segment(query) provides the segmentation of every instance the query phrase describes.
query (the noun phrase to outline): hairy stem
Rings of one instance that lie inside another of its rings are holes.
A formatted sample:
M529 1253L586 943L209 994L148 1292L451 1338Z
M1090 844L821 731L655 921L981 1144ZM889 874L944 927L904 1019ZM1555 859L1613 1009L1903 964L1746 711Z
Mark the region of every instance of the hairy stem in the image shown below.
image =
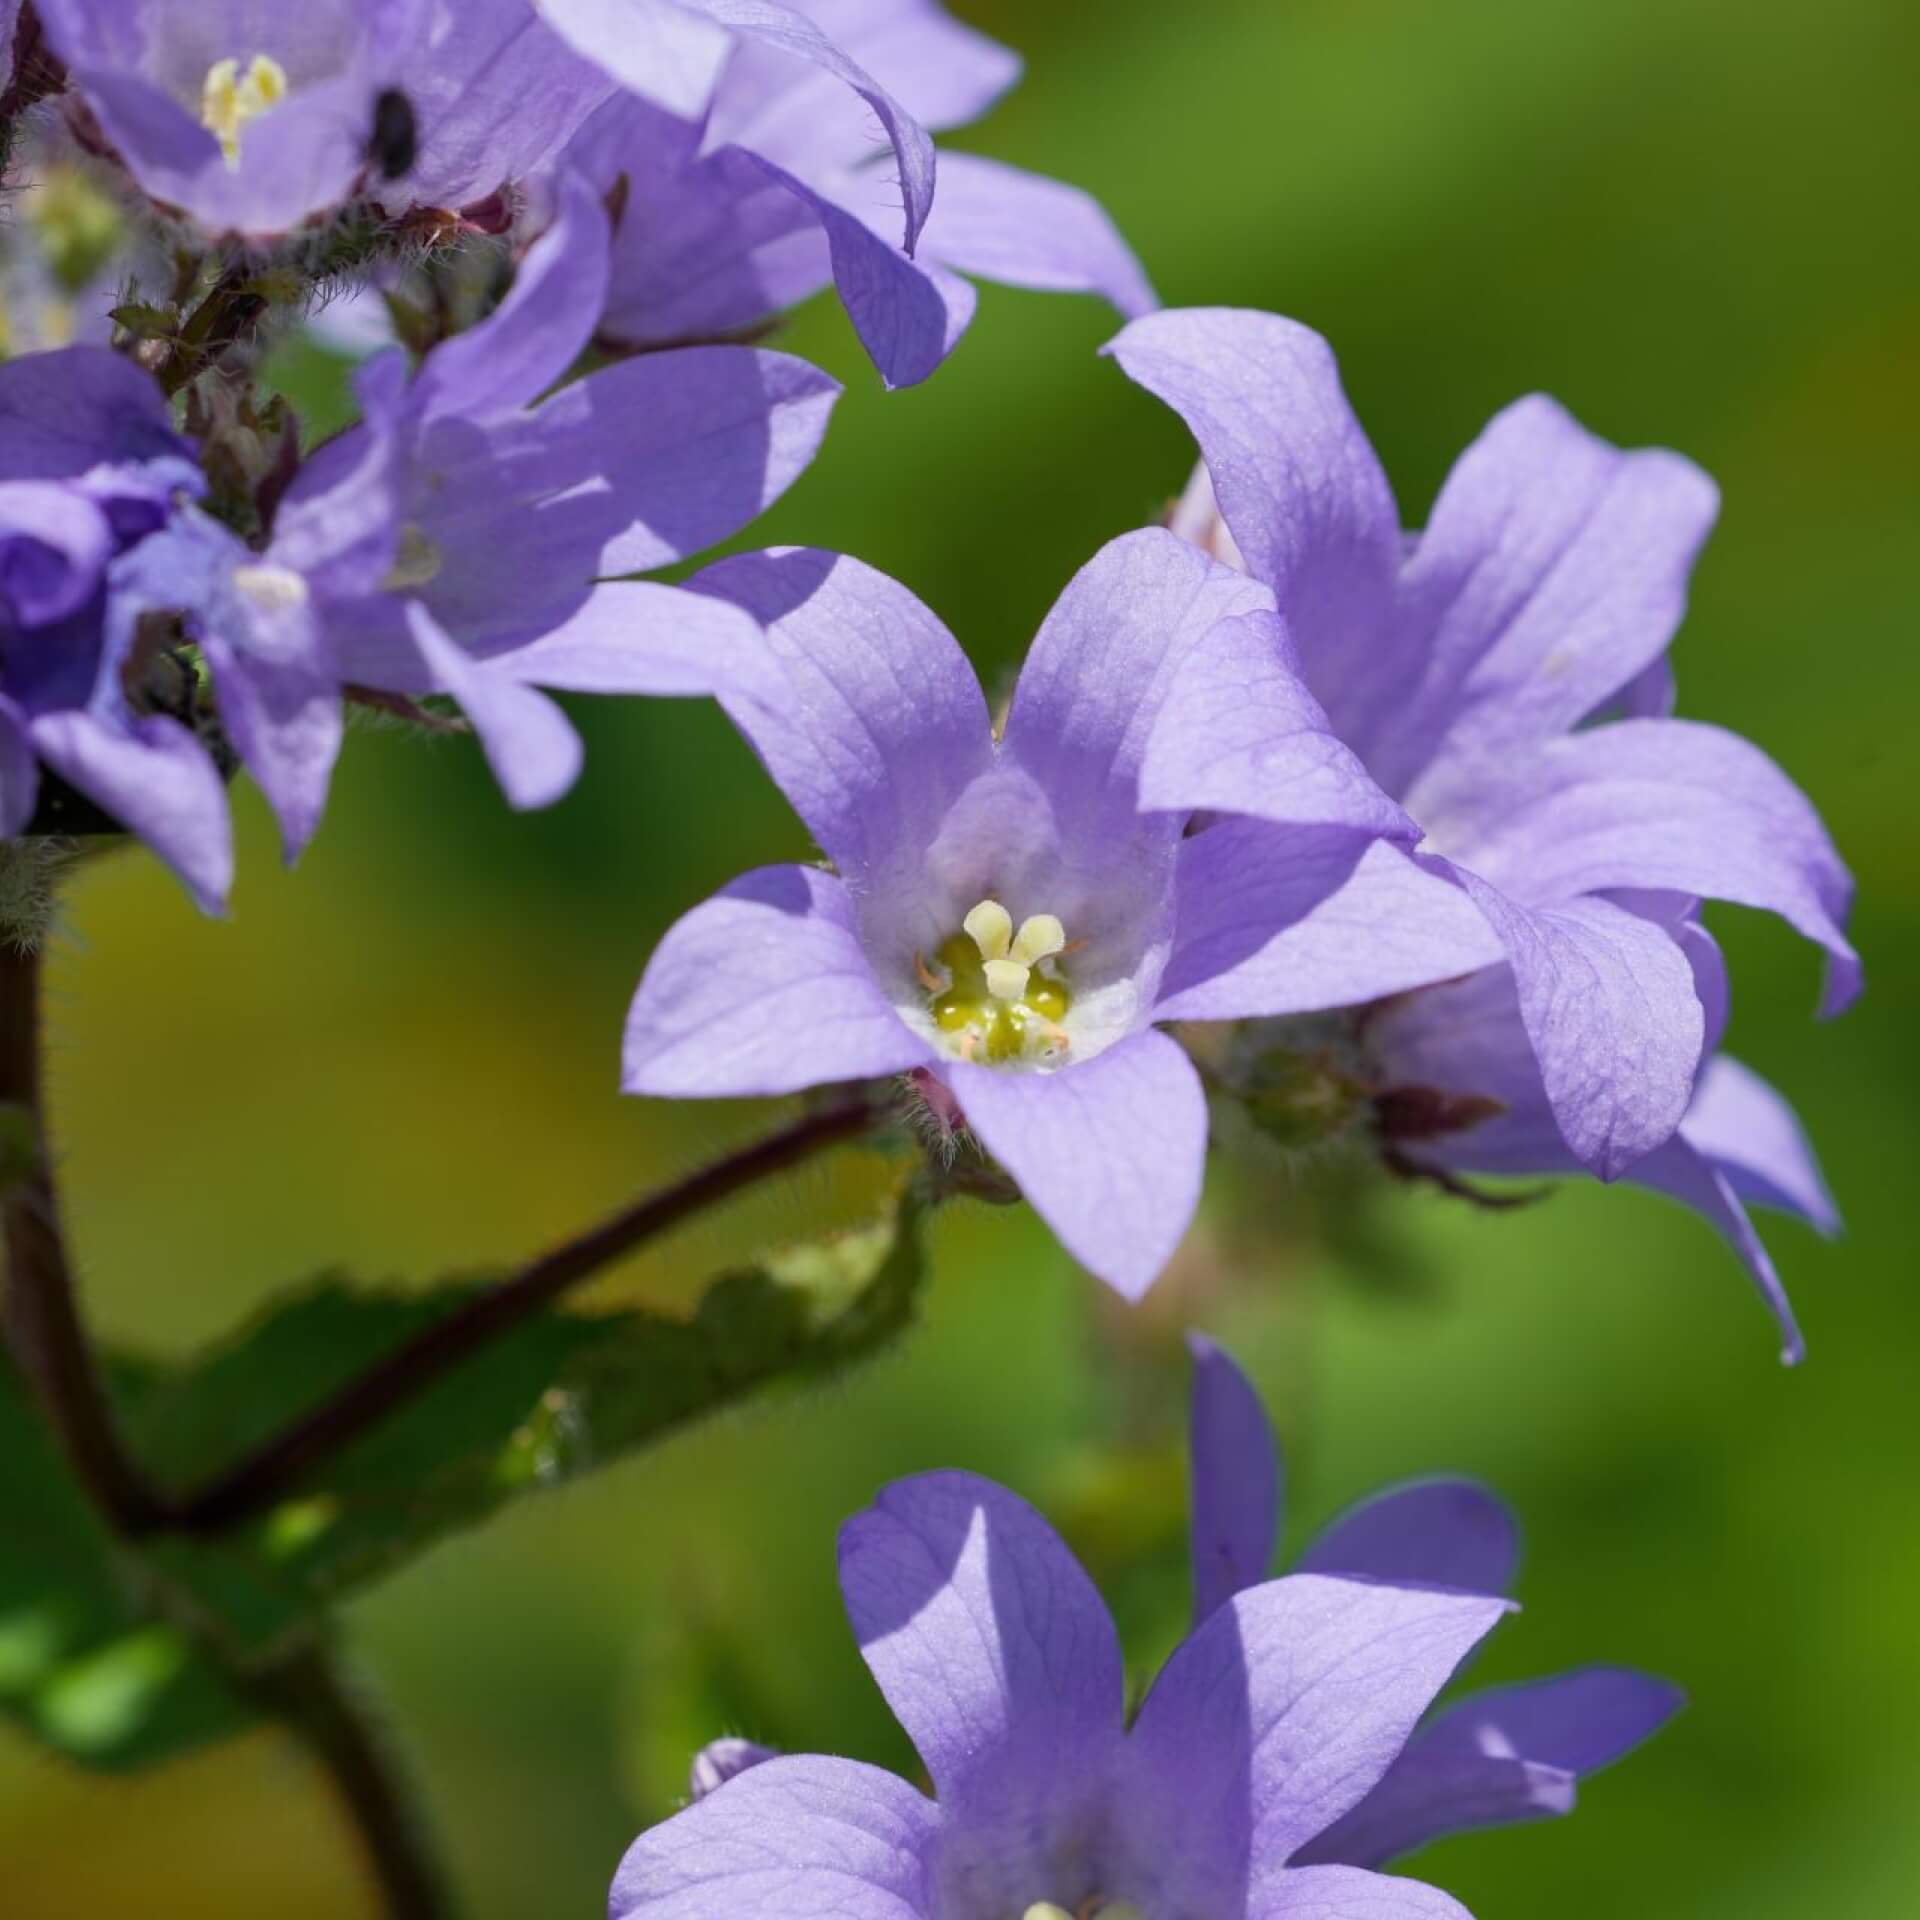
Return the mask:
M14 1130L0 1203L0 1234L6 1253L5 1326L11 1350L78 1479L119 1531L131 1533L153 1526L162 1510L156 1491L121 1444L108 1398L84 1330L61 1226L44 1122L40 1011L41 955L0 942L0 1093Z
M209 1532L230 1528L267 1510L293 1491L306 1476L419 1396L427 1388L602 1269L714 1204L872 1128L881 1116L871 1102L853 1099L815 1112L639 1201L541 1256L510 1279L432 1324L202 1487L171 1504L159 1524L186 1531Z
M426 1840L414 1797L375 1728L354 1701L324 1651L309 1648L257 1676L252 1688L261 1705L295 1731L326 1773L352 1823L389 1920L445 1920L455 1911L436 1859Z

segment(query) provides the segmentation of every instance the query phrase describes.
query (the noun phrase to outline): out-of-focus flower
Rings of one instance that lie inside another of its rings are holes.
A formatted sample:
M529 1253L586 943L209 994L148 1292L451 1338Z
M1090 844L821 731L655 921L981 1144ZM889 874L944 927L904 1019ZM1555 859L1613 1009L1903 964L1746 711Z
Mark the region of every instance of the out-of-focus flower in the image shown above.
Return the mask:
M841 1530L839 1566L845 1604L865 1659L932 1779L932 1799L876 1767L827 1756L779 1756L731 1742L725 1778L698 1782L693 1804L635 1841L613 1881L609 1920L724 1920L747 1911L830 1912L856 1920L1161 1920L1162 1916L1311 1920L1338 1913L1387 1920L1461 1920L1465 1909L1432 1887L1371 1870L1440 1834L1567 1811L1577 1780L1652 1734L1679 1702L1671 1689L1626 1670L1597 1669L1480 1694L1429 1717L1429 1703L1504 1611L1515 1543L1507 1513L1477 1486L1441 1480L1395 1490L1347 1514L1315 1542L1292 1577L1265 1580L1278 1512L1276 1460L1258 1401L1226 1356L1200 1342L1193 1417L1196 1620L1127 1725L1122 1657L1109 1614L1083 1571L1041 1516L1005 1489L963 1473L932 1473L894 1484Z
M716 662L757 636L749 619L720 600L653 583L603 578L680 560L736 530L784 490L813 457L838 388L821 373L790 357L727 347L663 354L605 369L540 399L573 366L589 331L606 272L606 219L591 188L575 177L563 186L559 217L529 252L504 303L485 322L435 349L409 381L404 353L387 352L360 371L363 422L317 451L290 485L262 553L204 515L190 515L143 549L115 584L118 619L175 613L209 654L234 742L274 803L291 858L316 826L341 735L342 683L407 694L445 692L460 701L512 805L544 806L572 784L582 751L576 732L539 687L596 692L707 692Z
M130 265L127 223L120 207L85 169L41 152L36 145L14 156L16 170L9 179L8 219L0 223L0 358L80 344L106 346L112 331L110 315L121 273Z
M874 159L871 123L861 100L818 71L774 50L745 47L726 68L706 116L682 117L631 95L608 103L585 130L572 156L604 185L628 182L601 336L612 344L648 346L751 330L834 281L865 346L890 385L924 379L949 352L973 315L974 293L953 269L1019 286L1102 294L1125 315L1143 313L1156 304L1146 276L1100 206L1080 190L973 155L942 151L932 209L912 254L898 246L899 193L890 163ZM1017 58L926 0L882 0L878 5L812 0L806 10L934 132L969 122L982 115L1018 76Z
M21 832L48 796L42 769L154 847L209 909L222 901L231 871L230 831L222 775L190 726L195 669L172 653L167 632L109 620L110 583L183 509L179 503L203 484L190 446L175 433L165 397L138 367L103 349L80 346L0 363L0 837Z
M1683 612L1687 575L1717 508L1712 483L1678 455L1613 450L1543 397L1520 401L1496 418L1456 467L1418 539L1403 536L1388 483L1340 388L1332 354L1316 334L1272 315L1216 310L1154 315L1126 329L1110 349L1131 376L1180 410L1198 437L1212 486L1184 504L1181 528L1273 588L1293 646L1263 660L1231 636L1199 655L1144 762L1145 803L1242 815L1209 831L1250 892L1290 885L1284 847L1263 824L1285 805L1263 770L1277 735L1260 696L1261 676L1300 673L1380 786L1401 801L1426 836L1409 860L1467 897L1484 918L1561 1139L1577 1163L1611 1180L1671 1139L1692 1101L1708 1023L1675 922L1699 895L1770 909L1829 951L1827 1012L1855 996L1860 968L1842 929L1852 884L1810 804L1764 754L1724 730L1673 718L1665 651ZM1301 986L1289 1012L1335 1005L1298 968L1299 927L1270 942L1257 964ZM1483 1091L1470 1077L1445 1083L1455 1092Z
M926 1071L1080 1261L1127 1295L1142 1293L1172 1254L1198 1200L1207 1136L1206 1104L1195 1067L1156 1021L1262 1012L1235 984L1237 955L1269 938L1273 923L1243 918L1237 942L1221 937L1209 833L1183 838L1183 815L1138 811L1138 768L1157 712L1205 638L1223 621L1281 645L1269 593L1160 529L1111 542L1069 584L1038 633L998 741L974 672L948 631L903 587L852 559L803 549L726 559L691 584L741 606L768 630L720 697L835 866L763 868L731 884L672 928L651 960L628 1018L624 1084L635 1093L675 1096L772 1095L839 1080ZM1350 873L1374 836L1406 827L1296 687L1290 737L1269 759L1269 778L1286 789L1301 877L1294 897L1258 911L1303 915ZM1434 945L1485 929L1458 891L1416 873L1392 903L1411 913L1430 886L1438 915L1422 922L1412 977L1425 978ZM1327 937L1321 963L1342 979L1406 985L1405 957L1360 929Z

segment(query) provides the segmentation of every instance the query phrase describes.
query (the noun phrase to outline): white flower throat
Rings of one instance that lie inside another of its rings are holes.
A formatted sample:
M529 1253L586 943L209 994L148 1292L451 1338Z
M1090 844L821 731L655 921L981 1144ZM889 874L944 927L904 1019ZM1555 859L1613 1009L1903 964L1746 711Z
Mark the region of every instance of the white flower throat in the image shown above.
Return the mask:
M1069 1050L1069 1036L1061 1023L1071 1004L1071 987L1058 969L1061 956L1069 950L1064 927L1054 914L1030 915L1016 927L1007 909L996 900L985 898L964 915L962 930L946 939L935 952L936 967L916 954L916 971L929 996L928 1012L958 1058L996 1064L1057 1062Z
M202 90L200 123L215 135L229 170L239 170L241 133L246 126L285 100L290 88L285 68L268 54L255 53L244 66L231 57L215 61L209 69Z

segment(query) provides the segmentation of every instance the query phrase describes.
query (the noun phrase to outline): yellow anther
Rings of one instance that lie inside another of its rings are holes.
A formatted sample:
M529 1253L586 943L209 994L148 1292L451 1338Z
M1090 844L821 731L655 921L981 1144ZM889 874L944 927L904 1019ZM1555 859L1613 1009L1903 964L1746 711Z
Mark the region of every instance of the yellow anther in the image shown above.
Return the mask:
M1061 921L1053 914L1036 914L1028 917L1021 925L1011 944L1011 957L1031 968L1043 959L1060 953L1066 946L1065 931Z
M984 972L989 993L998 1001L1010 1003L1019 1001L1027 993L1031 968L1016 959L987 959L984 964Z
M240 136L245 126L284 100L289 89L286 71L271 55L256 53L243 70L236 58L217 59L208 70L202 89L201 123L216 136L228 168L237 171L240 163Z
M989 961L1003 959L1008 955L1013 935L1013 923L1010 915L1000 903L990 898L980 902L965 915L962 925L976 946L982 958Z

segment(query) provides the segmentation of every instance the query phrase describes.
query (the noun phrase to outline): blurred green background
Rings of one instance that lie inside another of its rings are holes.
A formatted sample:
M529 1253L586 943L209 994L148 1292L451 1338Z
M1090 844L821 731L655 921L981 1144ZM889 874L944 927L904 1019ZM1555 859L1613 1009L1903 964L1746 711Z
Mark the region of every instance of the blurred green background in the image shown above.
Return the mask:
M1266 305L1324 329L1414 524L1455 453L1509 397L1543 387L1613 440L1680 447L1719 477L1726 501L1677 650L1683 709L1752 735L1812 792L1859 876L1869 997L1835 1028L1814 1025L1815 961L1771 922L1719 913L1737 984L1732 1047L1791 1094L1820 1145L1850 1229L1838 1245L1765 1222L1809 1330L1811 1364L1790 1376L1730 1251L1658 1198L1586 1187L1498 1218L1419 1192L1270 1187L1262 1236L1216 1198L1176 1276L1141 1315L1116 1311L1025 1216L962 1205L940 1219L925 1323L895 1354L833 1389L767 1402L444 1548L352 1610L351 1629L479 1920L597 1913L621 1847L674 1804L692 1747L721 1729L907 1764L838 1616L833 1529L888 1477L952 1463L998 1476L1054 1511L1111 1589L1142 1667L1167 1645L1182 1606L1178 1324L1203 1317L1257 1372L1290 1450L1289 1539L1383 1479L1446 1467L1491 1479L1525 1519L1524 1614L1501 1629L1479 1675L1505 1679L1608 1658L1680 1679L1693 1707L1655 1746L1590 1785L1574 1820L1442 1844L1418 1864L1486 1920L1797 1920L1911 1913L1920 1876L1920 1429L1915 1420L1920 877L1912 783L1920 678L1912 578L1920 494L1920 258L1914 243L1920 15L1906 0L1451 0L1210 0L1181 8L978 0L955 8L1029 54L1025 88L963 144L1078 181L1106 200L1170 302ZM330 1263L412 1279L520 1255L766 1122L743 1107L659 1108L615 1097L619 1022L649 946L674 916L739 869L806 851L798 827L728 728L703 705L582 705L587 776L551 813L509 817L472 749L364 732L350 745L324 833L296 876L278 871L256 795L243 795L243 875L231 923L207 923L144 857L103 860L76 889L53 970L57 1126L92 1313L113 1334L177 1351L216 1334L272 1289ZM849 381L824 456L755 536L851 548L905 580L948 619L988 676L1010 669L1057 588L1101 540L1156 513L1191 458L1179 423L1093 354L1113 323L1091 303L986 291L973 334L927 388L885 396L830 302L815 303L785 342ZM323 1787L289 1743L266 1733L141 1780L99 1781L44 1758L0 1731L0 1905L11 1920L116 1912L295 1919L371 1912L350 1842ZM628 1265L597 1297L677 1299L745 1247L851 1213L880 1168L846 1155Z

